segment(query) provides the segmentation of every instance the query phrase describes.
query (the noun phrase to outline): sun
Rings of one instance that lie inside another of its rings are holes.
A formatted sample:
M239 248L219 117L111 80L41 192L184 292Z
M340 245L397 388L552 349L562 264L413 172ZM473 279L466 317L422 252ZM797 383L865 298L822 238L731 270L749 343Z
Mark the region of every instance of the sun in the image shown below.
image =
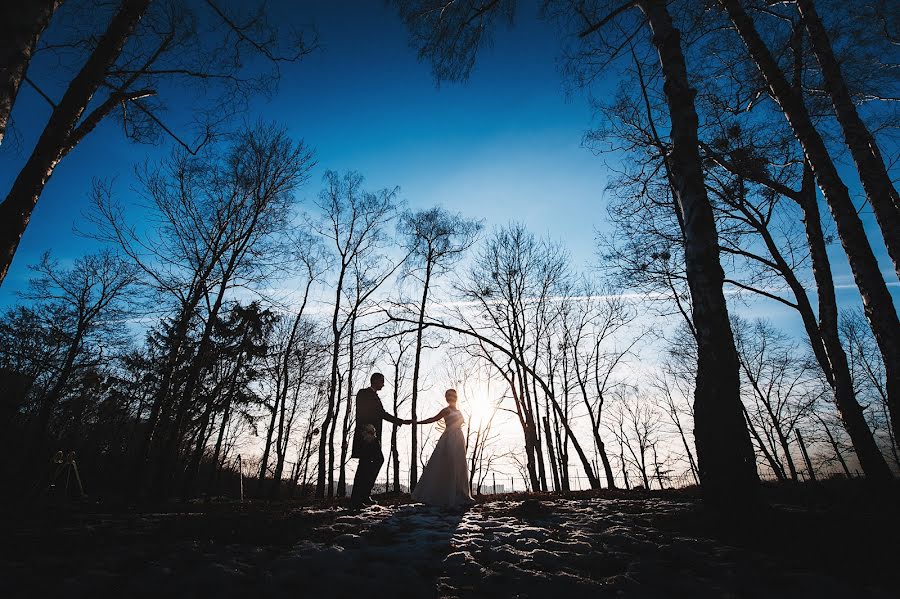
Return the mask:
M465 398L466 413L470 421L471 428L474 430L480 429L486 425L491 415L492 407L484 394L473 394L472 396Z

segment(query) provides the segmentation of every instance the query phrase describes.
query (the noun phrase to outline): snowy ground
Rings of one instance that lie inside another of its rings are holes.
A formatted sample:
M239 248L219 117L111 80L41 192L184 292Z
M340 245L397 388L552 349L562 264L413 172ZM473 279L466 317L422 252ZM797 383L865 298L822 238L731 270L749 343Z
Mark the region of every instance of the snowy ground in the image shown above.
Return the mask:
M555 597L588 596L643 597L893 597L898 575L884 572L884 564L895 561L897 546L883 547L877 539L849 548L863 537L841 535L842 526L859 527L859 522L842 522L808 507L782 506L764 518L772 532L762 530L722 533L693 499L645 497L631 499L624 495L612 497L539 498L485 502L462 511L443 511L410 504L375 506L354 514L345 508L294 507L279 513L228 508L209 513L107 514L90 513L53 518L39 517L11 523L0 561L0 580L13 597L51 596L98 597L115 590L120 597L484 597ZM802 522L795 534L784 528L793 522ZM823 524L836 527L836 534L824 534ZM850 568L842 555L853 551Z

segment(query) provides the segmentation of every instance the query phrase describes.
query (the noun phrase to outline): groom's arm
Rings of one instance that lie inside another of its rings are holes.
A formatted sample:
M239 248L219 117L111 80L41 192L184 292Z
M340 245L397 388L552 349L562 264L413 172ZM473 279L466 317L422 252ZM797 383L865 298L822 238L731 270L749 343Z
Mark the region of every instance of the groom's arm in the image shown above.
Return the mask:
M382 409L382 419L397 425L402 425L407 423L407 421L399 418L393 415L388 413Z

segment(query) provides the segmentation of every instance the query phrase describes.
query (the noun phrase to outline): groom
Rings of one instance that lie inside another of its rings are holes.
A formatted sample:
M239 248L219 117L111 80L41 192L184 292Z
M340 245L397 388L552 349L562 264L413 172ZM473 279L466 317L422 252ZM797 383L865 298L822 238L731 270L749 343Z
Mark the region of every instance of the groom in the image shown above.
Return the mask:
M370 505L375 503L370 494L384 459L381 448L382 421L386 420L400 426L410 422L387 413L383 407L377 392L384 387L384 376L380 373L373 373L370 378L371 386L359 391L356 398L356 423L351 458L358 458L359 460L353 484L350 503L352 508L357 509L363 505Z

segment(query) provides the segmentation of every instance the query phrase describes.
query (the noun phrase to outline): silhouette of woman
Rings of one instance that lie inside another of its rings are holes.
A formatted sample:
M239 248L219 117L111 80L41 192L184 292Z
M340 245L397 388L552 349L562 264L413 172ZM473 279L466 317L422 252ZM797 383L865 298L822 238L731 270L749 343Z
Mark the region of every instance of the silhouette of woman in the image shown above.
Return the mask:
M448 405L433 417L417 423L426 424L444 419L445 429L438 441L418 483L412 493L412 498L416 501L435 506L454 507L472 503L473 499L470 492L468 468L465 451L465 439L461 428L465 418L457 408L457 392L453 389L448 389L444 395Z

